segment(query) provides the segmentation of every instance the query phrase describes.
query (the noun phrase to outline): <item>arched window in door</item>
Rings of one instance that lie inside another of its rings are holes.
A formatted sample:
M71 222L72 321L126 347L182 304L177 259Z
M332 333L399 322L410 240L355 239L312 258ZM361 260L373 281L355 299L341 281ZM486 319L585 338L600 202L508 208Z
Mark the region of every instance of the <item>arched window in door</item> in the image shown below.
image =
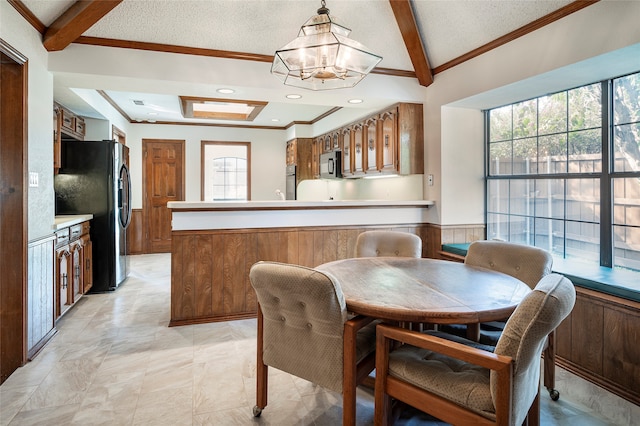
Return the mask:
M250 143L236 142L218 142L202 141L201 196L202 201L226 201L233 200L244 201L250 199Z

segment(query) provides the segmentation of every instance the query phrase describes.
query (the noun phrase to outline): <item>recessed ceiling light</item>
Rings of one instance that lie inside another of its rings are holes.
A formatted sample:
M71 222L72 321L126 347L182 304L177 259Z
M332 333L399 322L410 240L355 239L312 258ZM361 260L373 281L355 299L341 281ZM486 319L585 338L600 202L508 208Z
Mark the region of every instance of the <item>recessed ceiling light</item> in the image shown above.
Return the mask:
M223 94L230 94L235 93L235 90L228 88L221 88L216 90L218 91L216 92Z
M289 94L285 96L287 97L285 98L292 99L298 99L302 98L302 96L298 94Z
M272 118L271 121L274 122L278 122L281 121L277 118Z
M353 104L359 104L363 102L363 100L361 99L352 99L348 100L348 103Z

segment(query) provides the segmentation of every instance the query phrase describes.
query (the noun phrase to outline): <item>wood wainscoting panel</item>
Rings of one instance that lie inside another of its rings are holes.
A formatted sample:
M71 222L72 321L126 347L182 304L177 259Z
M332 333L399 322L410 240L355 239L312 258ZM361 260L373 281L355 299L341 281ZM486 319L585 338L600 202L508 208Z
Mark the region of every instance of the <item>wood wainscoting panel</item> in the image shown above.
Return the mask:
M615 306L604 307L604 343L603 376L611 380L626 389L630 389L635 395L640 395L640 312ZM606 350L606 348L615 348L615 350Z
M556 330L557 345L556 350L556 364L577 375L639 406L640 404L640 347L637 343L640 339L640 303L624 299L581 287L576 287L577 298L573 311Z
M374 229L391 229L427 236L426 226L412 226L392 227L358 227L283 228L197 231L173 231L172 238L171 326L256 317L257 301L249 279L249 272L252 265L259 261L275 261L312 267L335 260L353 257L357 237L362 231Z
M603 314L604 310L602 305L593 303L585 303L581 301L583 303L576 303L572 312L572 323L571 334L572 338L571 353L571 358L573 361L596 374L602 375L603 343Z

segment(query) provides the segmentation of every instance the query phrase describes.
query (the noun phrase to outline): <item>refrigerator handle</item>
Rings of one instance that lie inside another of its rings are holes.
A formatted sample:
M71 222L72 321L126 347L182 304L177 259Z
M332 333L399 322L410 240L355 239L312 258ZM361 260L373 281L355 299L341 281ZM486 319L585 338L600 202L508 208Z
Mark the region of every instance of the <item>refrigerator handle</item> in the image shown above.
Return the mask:
M118 206L120 210L119 214L121 226L126 229L130 223L132 212L131 199L130 201L131 191L131 181L129 171L126 165L122 164L120 171L119 182L119 192Z

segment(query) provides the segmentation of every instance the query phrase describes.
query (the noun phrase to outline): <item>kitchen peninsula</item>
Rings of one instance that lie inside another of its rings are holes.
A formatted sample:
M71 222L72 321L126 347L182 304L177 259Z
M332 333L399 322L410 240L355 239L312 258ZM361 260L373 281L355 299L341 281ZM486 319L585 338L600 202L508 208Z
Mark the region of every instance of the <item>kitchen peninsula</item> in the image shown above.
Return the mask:
M171 326L256 317L257 303L249 281L249 270L254 263L261 260L277 261L313 267L330 261L353 257L356 238L363 230L388 229L418 234L423 240L423 254L428 250L428 225L425 212L434 202L425 200L407 201L372 200L333 201L260 201L238 202L169 202L167 206L172 212L171 287Z

